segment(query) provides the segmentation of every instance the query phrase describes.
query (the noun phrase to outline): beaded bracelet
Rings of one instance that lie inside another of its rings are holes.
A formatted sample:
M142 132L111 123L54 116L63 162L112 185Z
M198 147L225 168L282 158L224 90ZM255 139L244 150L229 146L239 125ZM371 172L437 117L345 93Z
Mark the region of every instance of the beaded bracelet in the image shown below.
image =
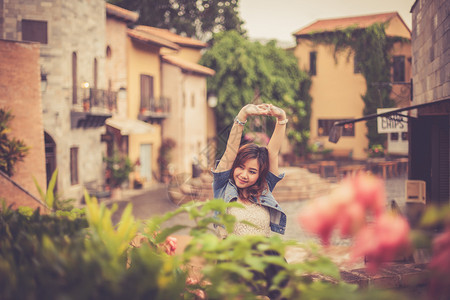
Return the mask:
M281 121L278 121L279 126L280 125L284 125L284 124L288 123L288 119L287 118Z
M237 116L236 116L234 120L235 123L240 125L243 126L246 124L247 120L246 120L243 122L238 119Z

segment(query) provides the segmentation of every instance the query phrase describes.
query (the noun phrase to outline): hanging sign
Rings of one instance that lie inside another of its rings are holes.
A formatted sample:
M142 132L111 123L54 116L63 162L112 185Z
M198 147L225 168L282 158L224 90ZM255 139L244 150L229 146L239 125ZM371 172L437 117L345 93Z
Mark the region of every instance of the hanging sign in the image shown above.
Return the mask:
M407 132L408 130L407 121L408 121L407 117L398 115L393 115L389 116L377 117L378 133L388 133L403 132ZM385 113L394 110L398 108L380 108L378 109L377 110L377 114ZM406 113L404 112L399 112L402 113Z

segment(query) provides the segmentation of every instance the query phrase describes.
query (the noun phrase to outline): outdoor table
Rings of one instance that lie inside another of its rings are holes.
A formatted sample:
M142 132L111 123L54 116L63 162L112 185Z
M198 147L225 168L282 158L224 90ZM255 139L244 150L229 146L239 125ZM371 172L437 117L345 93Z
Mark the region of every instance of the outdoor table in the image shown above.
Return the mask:
M359 165L345 165L338 168L338 173L340 178L342 178L348 175L353 175L361 171L363 171L367 168L366 167L365 165L361 165L357 164Z

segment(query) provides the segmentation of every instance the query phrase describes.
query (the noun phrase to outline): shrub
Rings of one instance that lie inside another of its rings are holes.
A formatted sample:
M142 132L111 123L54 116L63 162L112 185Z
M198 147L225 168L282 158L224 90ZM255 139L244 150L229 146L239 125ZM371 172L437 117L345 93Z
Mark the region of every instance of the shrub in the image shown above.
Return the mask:
M134 220L131 211L131 205L127 206L117 224L112 224L111 217L117 207L109 208L86 195L86 216L72 219L54 214L42 216L37 209L30 217L4 207L0 215L0 298L6 299L193 299L204 296L210 299L255 299L257 293L280 292L279 298L294 299L302 298L311 299L354 298L389 299L390 293L366 292L356 290L356 286L345 283L341 280L338 267L327 258L319 254L317 245L302 245L309 253L306 261L289 265L283 258L287 246L297 243L284 241L276 236L268 238L257 236L244 237L231 235L225 240L217 239L212 224L220 224L230 232L235 222L234 218L224 213L229 206L241 206L235 203L228 204L219 199L198 203L189 203L163 216L158 216L143 222ZM192 239L182 255L167 255L167 246L174 246L173 239L166 239L180 229L187 229L186 224L163 228L165 220L176 217L182 213L188 213L195 225L189 228ZM200 277L194 279L189 271L191 263L195 257L203 259ZM277 266L278 271L271 281L266 281L262 275L268 266ZM277 251L280 255L260 255L269 250ZM221 212L218 218L212 218L212 210ZM135 238L139 236L140 246L135 248Z

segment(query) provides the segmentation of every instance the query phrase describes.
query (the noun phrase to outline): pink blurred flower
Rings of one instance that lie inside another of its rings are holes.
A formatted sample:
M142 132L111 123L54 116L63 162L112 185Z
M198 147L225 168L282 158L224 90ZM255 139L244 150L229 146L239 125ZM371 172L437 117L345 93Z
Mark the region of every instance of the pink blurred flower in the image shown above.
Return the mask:
M321 198L323 199L318 199L313 202L312 206L302 212L299 216L299 221L303 228L309 232L318 235L321 239L324 245L328 245L335 224L337 219L337 211L328 207L326 198Z
M361 204L364 208L377 216L381 214L385 210L386 198L385 187L384 182L381 178L365 173L359 173L357 176L350 178L350 183L353 187L355 195L355 200Z
M383 181L377 177L360 172L357 176L345 178L341 183L329 196L314 200L313 204L302 212L299 216L299 222L306 230L319 236L325 245L329 245L329 240L334 229L339 229L342 237L350 236L354 234L366 224L366 215L371 214L377 216L381 214L385 207L385 194Z
M329 196L314 200L311 206L302 211L299 216L299 222L305 230L319 236L324 245L328 245L333 232L336 228L342 237L355 236L355 241L352 251L352 258L364 257L368 260L367 268L374 273L382 263L392 260L402 251L409 250L410 245L409 236L410 229L408 223L403 217L386 212L386 199L384 183L381 179L369 174L360 173L355 176L344 179L336 189L331 192ZM374 216L374 223L368 225L366 219L368 215Z
M173 255L175 252L177 245L177 240L175 237L169 236L168 236L165 241L163 247L164 245L165 252L169 255Z
M397 255L410 248L409 234L410 230L408 222L401 216L390 213L385 213L375 220L375 223L369 225L360 230L356 236L354 245L352 249L352 258L355 259L363 256L366 258L368 270L375 273L381 265L385 262L393 260Z

